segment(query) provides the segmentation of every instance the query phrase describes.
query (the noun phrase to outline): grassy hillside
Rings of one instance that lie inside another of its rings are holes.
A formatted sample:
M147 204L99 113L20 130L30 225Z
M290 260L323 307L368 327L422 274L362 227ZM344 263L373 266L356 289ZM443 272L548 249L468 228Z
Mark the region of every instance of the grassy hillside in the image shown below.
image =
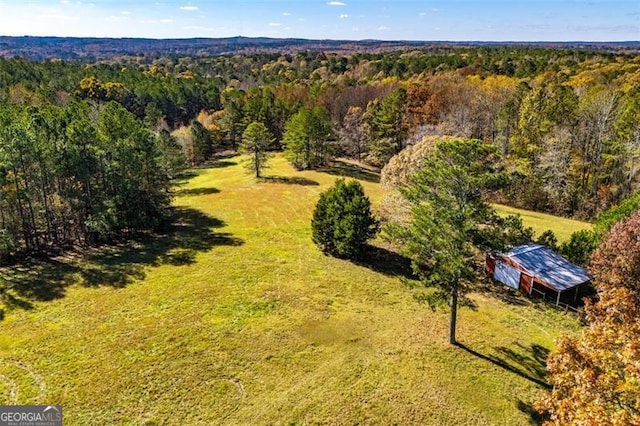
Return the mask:
M447 345L447 311L433 311L413 299L415 291L404 284L402 262L390 264L380 260L393 257L381 248L367 264L358 265L324 256L311 244L309 222L316 197L341 173L351 173L347 167L322 172L296 172L279 156L267 174L273 177L259 182L247 175L234 157L197 171L179 187L175 213L178 224L156 238L89 253L84 261L71 256L8 272L18 289L4 296L15 307L0 323L0 404L63 404L66 424L271 424L316 423L347 424L520 425L530 423L530 404L544 386L544 359L559 332L577 329L576 319L543 306L535 306L490 284L475 296L477 310L461 309L458 334L464 348ZM382 197L374 175L358 174L374 203Z
M504 205L496 204L494 206L499 214L508 215L515 215L517 214L521 216L525 225L532 227L538 236L548 229L552 230L560 243L564 242L569 240L572 233L584 229L591 229L592 225L588 223L566 218L559 217L543 213L520 209Z

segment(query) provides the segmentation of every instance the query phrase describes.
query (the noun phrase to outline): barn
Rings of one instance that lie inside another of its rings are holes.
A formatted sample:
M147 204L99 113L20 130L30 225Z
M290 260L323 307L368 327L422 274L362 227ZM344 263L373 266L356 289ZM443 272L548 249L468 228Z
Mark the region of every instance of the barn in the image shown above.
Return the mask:
M535 294L551 299L558 305L562 302L572 305L576 304L581 287L590 281L590 277L585 269L570 262L549 248L538 244L528 244L515 247L506 253L490 253L486 255L485 268L487 274L497 281L530 295Z

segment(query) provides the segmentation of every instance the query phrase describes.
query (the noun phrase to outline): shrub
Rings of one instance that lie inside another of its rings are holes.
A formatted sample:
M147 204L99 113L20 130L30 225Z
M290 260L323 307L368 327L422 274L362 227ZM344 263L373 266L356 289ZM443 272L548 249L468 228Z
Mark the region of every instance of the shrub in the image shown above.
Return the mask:
M621 221L640 209L640 190L623 201L618 205L610 208L600 214L596 220L595 229L599 234L603 235L611 229L613 225Z
M599 244L600 238L596 232L589 230L580 230L572 234L570 240L562 244L561 249L561 254L571 261L582 266L586 266L592 253Z
M312 240L323 252L337 257L356 258L360 256L366 246L367 241L377 233L379 225L371 213L369 200L359 182L351 181L347 183L341 178L330 188L321 194L313 214L312 225Z
M537 238L536 243L546 246L555 251L559 250L558 249L558 242L557 238L552 230L549 229L545 231Z
M606 235L616 223L620 222L627 218L640 209L640 191L632 195L616 206L610 208L599 215L592 231L583 230L572 234L570 241L561 245L561 251L563 255L573 262L585 266L589 263L589 259L593 252L606 237Z

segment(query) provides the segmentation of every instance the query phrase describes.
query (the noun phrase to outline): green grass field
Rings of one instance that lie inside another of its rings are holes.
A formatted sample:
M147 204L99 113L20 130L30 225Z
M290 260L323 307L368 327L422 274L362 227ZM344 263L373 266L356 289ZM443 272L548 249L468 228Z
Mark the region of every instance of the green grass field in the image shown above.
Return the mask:
M30 265L4 271L14 286L2 296L11 308L0 323L0 404L62 404L67 425L142 424L368 424L529 425L532 400L544 389L544 359L560 332L578 329L577 319L542 305L532 304L498 286L487 283L475 296L478 310L460 310L458 336L464 347L447 345L448 311L433 311L414 300L415 291L405 284L403 267L380 261L394 257L382 248L366 264L358 265L322 255L310 242L310 215L319 194L341 174L353 174L347 166L321 172L295 172L280 156L274 159L267 179L257 182L232 157L197 171L177 189L175 226L155 238ZM357 173L374 204L382 198L375 174Z
M591 229L592 225L588 223L575 220L527 210L520 209L504 205L494 204L494 208L502 215L520 215L525 225L531 227L535 232L536 236L538 236L548 229L552 230L560 243L568 241L573 233L579 230L587 229Z

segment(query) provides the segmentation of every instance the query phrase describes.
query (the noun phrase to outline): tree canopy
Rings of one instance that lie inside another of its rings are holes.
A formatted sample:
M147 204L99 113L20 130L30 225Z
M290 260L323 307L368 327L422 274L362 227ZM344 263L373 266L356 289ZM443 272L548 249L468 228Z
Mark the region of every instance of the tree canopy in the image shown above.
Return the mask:
M331 130L329 120L326 109L319 107L312 108L302 108L287 121L283 136L284 154L297 169L302 169L313 168L317 166L326 164L330 150L331 134Z
M275 139L274 150L280 149L297 169L325 167L334 156L346 156L380 167L402 148L431 137L446 135L467 139L474 138L496 147L513 179L499 194L502 201L513 206L591 220L612 206L618 205L640 189L640 129L637 118L640 107L636 57L623 50L555 49L516 45L489 47L429 46L425 50L345 53L316 52L262 53L212 56L179 56L173 53L113 57L110 61L96 61L92 55L67 61L30 61L20 58L0 59L0 107L3 111L3 139L13 141L3 150L10 159L0 175L5 182L5 233L19 247L28 251L54 235L53 228L60 227L51 211L54 197L33 201L61 170L77 160L79 176L88 176L82 184L57 187L56 192L91 192L94 199L94 176L105 162L113 162L111 147L96 146L94 141L106 138L122 141L127 137L113 138L106 129L97 130L98 115L117 104L152 132L154 140L160 134L158 164L172 176L184 157L191 166L203 164L220 151L238 149L245 129L254 121L263 123ZM93 212L88 227L105 228L112 206L101 213ZM570 249L582 258L590 247L584 235L577 235ZM33 126L14 126L15 118L23 115L39 117ZM86 199L79 199L70 209L84 208ZM14 161L22 155L24 166Z

